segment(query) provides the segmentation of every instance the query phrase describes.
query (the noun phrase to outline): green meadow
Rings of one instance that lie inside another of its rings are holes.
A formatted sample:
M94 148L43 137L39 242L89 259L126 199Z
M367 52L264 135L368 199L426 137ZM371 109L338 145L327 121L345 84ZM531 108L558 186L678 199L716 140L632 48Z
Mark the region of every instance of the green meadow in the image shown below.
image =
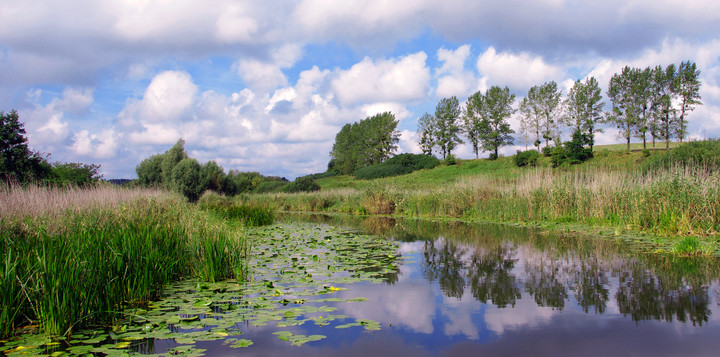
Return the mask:
M517 167L511 157L501 157L496 160L459 160L453 165L443 164L435 168L416 171L406 175L364 181L347 175L317 179L322 190L312 193L273 193L246 195L235 199L244 203L269 207L282 211L340 213L356 215L387 215L434 219L457 219L531 225L595 234L623 237L636 236L647 242L646 246L653 251L696 255L720 255L719 239L720 221L720 177L717 169L720 156L720 145L715 139L681 145L674 142L671 150L626 151L618 145L595 147L593 158L578 165L563 165L551 168L550 159L541 155L535 167ZM698 243L687 244L688 239Z

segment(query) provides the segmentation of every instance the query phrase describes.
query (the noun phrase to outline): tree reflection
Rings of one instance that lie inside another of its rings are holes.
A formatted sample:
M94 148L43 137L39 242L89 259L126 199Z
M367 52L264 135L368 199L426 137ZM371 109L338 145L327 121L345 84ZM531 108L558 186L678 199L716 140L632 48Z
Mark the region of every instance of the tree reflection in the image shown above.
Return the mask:
M596 314L602 314L606 312L609 298L608 280L604 271L601 270L598 265L587 265L583 264L580 270L575 272L576 282L574 289L574 295L579 305L585 313L589 312L591 306Z
M711 312L709 308L709 298L707 286L692 287L688 286L680 286L672 287L658 277L644 269L637 267L631 271L624 272L620 278L620 285L616 294L619 309L622 314L631 316L633 321L650 320L680 321L685 322L690 321L694 325L701 325L707 322Z
M468 273L468 278L474 298L484 303L490 301L498 307L502 308L509 305L515 306L516 300L521 298L521 294L516 277L511 273L517 260L512 257L513 255L506 245L499 245L488 251L476 250L472 257Z
M647 320L659 320L689 322L695 325L702 325L707 322L711 313L708 285L717 281L718 262L717 258L690 259L672 256L624 254L616 241L539 233L531 229L492 224L482 225L457 222L437 222L422 220L384 219L365 219L364 229L396 240L407 241L424 241L422 268L424 277L431 281L437 281L444 296L462 299L466 288L470 290L474 299L500 307L515 306L523 291L532 296L537 306L566 309L570 292L584 313L605 314L610 298L615 298L620 312L636 321ZM391 271L384 277L391 283L398 279L396 271ZM342 220L343 225L351 224L351 218L347 217ZM337 216L325 219L338 220Z
M443 293L449 297L462 298L465 284L464 277L466 274L464 264L461 258L463 252L457 249L458 245L449 242L443 239L425 242L424 249L424 256L425 260L424 271L424 276L431 281L437 280Z

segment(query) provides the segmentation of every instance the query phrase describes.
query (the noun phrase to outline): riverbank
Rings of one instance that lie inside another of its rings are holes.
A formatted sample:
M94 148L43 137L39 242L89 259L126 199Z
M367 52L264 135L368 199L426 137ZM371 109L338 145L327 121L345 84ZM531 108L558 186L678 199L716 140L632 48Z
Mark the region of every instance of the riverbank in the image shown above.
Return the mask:
M53 189L38 187L6 187L0 188L0 200L3 208L0 217L0 255L3 259L0 269L0 338L8 336L19 327L26 326L51 335L68 335L82 326L110 324L128 307L141 307L159 296L167 283L186 277L213 282L233 277L242 278L246 273L246 257L248 247L237 225L188 203L180 196L155 190L139 189L128 190L110 186L103 186L90 189Z
M323 189L319 192L290 194L280 193L245 195L236 199L246 204L261 205L283 211L341 213L353 215L385 215L401 217L446 218L529 225L617 236L632 236L658 251L692 255L720 255L720 176L715 168L705 163L679 162L660 169L647 163L661 153L626 152L599 149L592 160L580 165L560 168L551 168L541 161L537 168L519 168L514 166L511 159L461 161L456 165L444 165L431 170L422 170L403 176L374 180L359 180L346 176L317 180Z

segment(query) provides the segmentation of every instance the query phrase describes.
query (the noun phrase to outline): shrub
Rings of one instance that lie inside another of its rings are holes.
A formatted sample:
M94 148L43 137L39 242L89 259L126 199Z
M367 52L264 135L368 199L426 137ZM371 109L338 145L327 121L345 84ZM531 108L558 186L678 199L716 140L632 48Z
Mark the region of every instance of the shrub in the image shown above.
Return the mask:
M261 193L278 192L282 191L285 186L290 183L283 181L264 181L257 185L254 191L256 193Z
M716 139L707 139L709 140L691 142L681 145L674 149L666 152L654 155L646 160L642 167L645 171L650 170L669 169L675 166L680 166L685 167L689 165L698 165L714 171L720 167L720 140Z
M302 176L304 177L299 177L294 181L284 187L284 191L289 193L306 192L310 192L319 191L320 187L311 177L307 176Z
M455 165L457 164L457 160L455 156L451 154L449 154L444 161L446 165L451 166L451 165Z
M530 166L536 166L540 155L536 150L532 150L522 151L518 150L516 154L513 158L514 163L519 167Z
M587 135L577 131L573 133L573 137L571 141L566 142L563 146L559 146L553 149L550 156L553 167L557 167L563 165L572 165L581 163L593 157L593 153L591 148L586 148L585 145L589 145L591 141Z
M359 179L371 179L395 176L404 175L420 169L431 169L439 165L440 161L432 155L410 154L407 153L394 156L383 163L366 167L356 170L354 176Z
M203 190L200 173L200 165L195 159L189 158L185 158L175 165L172 171L172 188L182 194L191 202L196 202Z

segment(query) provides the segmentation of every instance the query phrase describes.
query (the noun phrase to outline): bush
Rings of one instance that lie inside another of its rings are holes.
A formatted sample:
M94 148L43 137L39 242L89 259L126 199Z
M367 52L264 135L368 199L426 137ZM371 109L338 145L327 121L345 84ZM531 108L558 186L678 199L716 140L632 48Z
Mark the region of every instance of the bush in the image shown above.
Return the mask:
M58 163L53 163L47 181L49 184L57 186L69 186L86 187L96 183L102 176L99 171L101 165L77 163Z
M449 154L444 161L446 165L451 166L451 165L455 165L457 164L457 160L455 156L451 154Z
M540 155L536 150L532 150L522 151L518 150L516 154L513 158L514 163L519 167L530 166L536 166Z
M669 169L675 166L680 166L685 167L689 165L698 165L714 171L720 168L720 140L716 139L707 139L709 140L691 142L681 145L674 149L666 152L654 155L646 160L642 167L645 171L650 170Z
M284 187L284 191L289 193L306 192L310 192L319 191L320 187L312 178L308 176L298 178L294 181Z
M408 174L414 171L422 169L431 169L439 165L440 161L432 155L412 154L406 153L394 156L383 163L362 168L355 171L354 176L359 179L371 179L396 176Z
M172 170L171 179L172 177L172 188L183 195L191 202L196 202L203 190L200 173L200 164L194 159L190 158L186 158L177 163Z
M257 185L257 186L253 192L257 193L261 193L278 192L282 191L285 186L290 183L283 181L264 181Z
M547 146L541 149L541 151L542 155L546 157L551 157L553 152L556 148L555 146Z
M589 145L591 142L588 136L577 131L573 135L572 140L567 142L562 146L559 146L553 149L551 153L551 162L554 168L563 165L572 165L581 163L593 157L593 153L591 148L586 148L585 145Z

